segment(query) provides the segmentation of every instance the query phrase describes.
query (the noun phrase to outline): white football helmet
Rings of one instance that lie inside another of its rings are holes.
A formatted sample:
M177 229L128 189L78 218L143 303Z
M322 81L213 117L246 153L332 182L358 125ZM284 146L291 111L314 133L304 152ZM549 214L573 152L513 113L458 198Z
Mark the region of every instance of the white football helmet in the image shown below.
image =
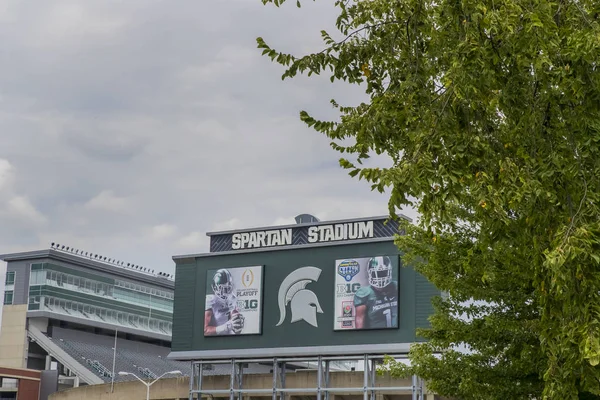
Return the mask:
M392 279L392 266L390 258L387 256L377 256L379 257L374 257L369 260L367 269L369 281L369 284L374 287L380 289L385 287L391 283Z
M212 288L215 295L222 299L226 299L230 296L234 289L233 285L233 281L232 277L230 273L227 269L219 269L214 275L212 281Z

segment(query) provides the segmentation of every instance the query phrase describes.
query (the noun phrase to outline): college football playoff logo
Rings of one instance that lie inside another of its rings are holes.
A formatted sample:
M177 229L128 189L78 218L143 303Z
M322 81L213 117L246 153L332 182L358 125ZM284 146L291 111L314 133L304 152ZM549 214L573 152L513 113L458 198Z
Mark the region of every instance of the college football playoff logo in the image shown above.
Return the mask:
M310 283L318 281L322 269L308 266L297 269L288 275L283 281L280 286L278 294L278 302L280 313L280 319L276 326L282 325L286 317L286 309L289 302L291 305L291 323L303 320L315 327L318 327L317 320L317 313L323 313L316 294L312 291L304 288Z
M249 287L253 284L254 278L254 274L252 270L248 269L247 269L243 272L242 277L242 285L245 287Z

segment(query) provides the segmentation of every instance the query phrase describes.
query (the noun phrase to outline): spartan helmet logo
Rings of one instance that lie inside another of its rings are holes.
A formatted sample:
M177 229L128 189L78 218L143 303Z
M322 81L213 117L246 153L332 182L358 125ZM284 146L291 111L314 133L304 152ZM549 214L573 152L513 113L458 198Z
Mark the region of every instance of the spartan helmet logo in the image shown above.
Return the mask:
M278 302L280 313L280 319L276 326L281 325L286 317L286 310L287 304L291 302L291 323L304 320L312 326L317 327L317 313L323 313L317 297L315 293L305 288L309 283L318 280L321 273L321 269L313 267L307 266L298 269L289 274L284 280L279 288L278 297Z

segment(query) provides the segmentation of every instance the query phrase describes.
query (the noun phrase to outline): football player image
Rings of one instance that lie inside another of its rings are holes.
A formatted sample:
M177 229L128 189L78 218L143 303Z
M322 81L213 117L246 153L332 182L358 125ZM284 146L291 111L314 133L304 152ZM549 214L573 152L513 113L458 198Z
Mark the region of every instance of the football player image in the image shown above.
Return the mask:
M204 336L223 335L233 335L242 333L244 325L244 318L237 308L237 304L232 276L227 269L220 269L213 275L211 286L214 294L206 296L204 327Z
M354 294L354 304L356 313L355 322L355 329L365 329L392 328L397 326L398 312L398 287L397 282L392 280L392 274L393 270L390 258L386 256L377 256L369 259L367 269L369 286L363 286Z

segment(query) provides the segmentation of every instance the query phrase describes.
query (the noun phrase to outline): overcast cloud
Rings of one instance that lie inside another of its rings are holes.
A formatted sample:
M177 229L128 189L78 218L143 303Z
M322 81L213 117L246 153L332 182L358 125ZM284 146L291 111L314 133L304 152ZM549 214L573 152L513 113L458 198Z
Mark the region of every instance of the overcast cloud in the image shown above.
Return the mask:
M337 165L338 155L328 146L328 140L299 122L298 113L303 108L320 117L334 117L328 100L334 97L343 104L355 104L363 98L357 88L306 78L281 82L282 69L260 54L254 39L260 35L278 49L299 53L321 49L319 30L332 27L336 14L329 1L306 2L300 10L293 1L280 9L264 5L258 0L138 0L118 1L96 0L47 0L33 3L16 0L0 1L0 253L47 248L51 240L167 272L173 269L172 255L208 251L206 231L290 223L295 215L306 212L327 219L387 214L387 197L371 192L367 183L352 179Z

